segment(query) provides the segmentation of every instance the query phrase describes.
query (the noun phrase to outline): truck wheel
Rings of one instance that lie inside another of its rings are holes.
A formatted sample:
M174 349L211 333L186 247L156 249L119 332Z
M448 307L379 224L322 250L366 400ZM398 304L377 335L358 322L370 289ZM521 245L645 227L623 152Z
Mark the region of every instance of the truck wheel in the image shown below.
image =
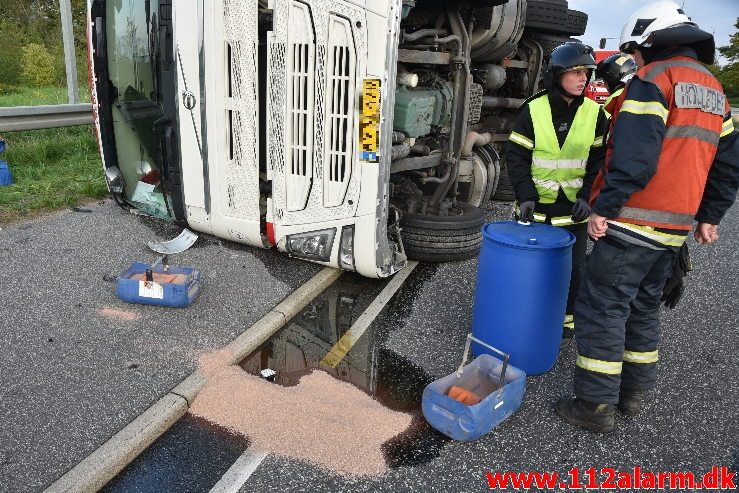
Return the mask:
M515 201L515 193L512 184L508 175L507 168L504 163L501 166L499 182L495 193L493 196L493 200L504 201Z
M567 19L568 7L567 0L528 0L525 25L529 30L534 29L544 32L560 33L564 27Z
M588 18L587 14L583 12L575 10L568 10L566 24L565 22L566 34L573 36L579 36L584 34L586 30Z
M566 42L571 41L569 37L553 35L551 34L535 33L531 33L532 39L538 43L542 47L543 55L547 55L551 53L556 47Z
M488 171L487 163L481 155L474 154L471 160L472 171L470 175L465 178L469 181L459 183L459 193L458 197L472 206L479 207L486 198L485 192L488 188L488 184L490 179Z
M463 202L458 202L456 209L451 209L449 216L437 216L417 214L405 214L401 220L401 235L407 256L412 259L424 261L451 261L468 259L477 256L481 245L482 239L481 227L484 223L484 216L479 209Z
M490 143L480 148L478 150L484 158L487 163L488 175L488 181L484 199L486 200L490 200L494 194L498 184L500 176L500 158L498 153Z

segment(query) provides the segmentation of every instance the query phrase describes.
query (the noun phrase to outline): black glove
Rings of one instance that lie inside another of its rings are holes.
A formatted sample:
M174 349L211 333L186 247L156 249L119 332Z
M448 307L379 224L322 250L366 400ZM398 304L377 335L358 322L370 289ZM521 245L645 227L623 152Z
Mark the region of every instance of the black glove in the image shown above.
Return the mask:
M521 203L519 207L519 220L525 222L529 222L533 221L534 215L535 201L526 201Z
M665 285L661 298L665 306L671 309L675 308L680 300L685 289L684 282L684 278L692 269L687 243L684 243L676 254L673 263L673 270Z
M590 216L591 210L589 204L587 200L579 197L576 201L572 209L572 216L571 218L573 222L578 223L586 220Z

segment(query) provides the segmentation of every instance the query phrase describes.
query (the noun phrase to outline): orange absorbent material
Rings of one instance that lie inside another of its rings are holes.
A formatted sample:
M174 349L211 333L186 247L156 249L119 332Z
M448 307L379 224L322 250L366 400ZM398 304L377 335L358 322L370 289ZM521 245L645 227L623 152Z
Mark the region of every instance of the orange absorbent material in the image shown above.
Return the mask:
M472 406L477 404L481 402L481 399L475 394L461 387L453 386L449 389L448 396L454 399L459 402L468 406Z

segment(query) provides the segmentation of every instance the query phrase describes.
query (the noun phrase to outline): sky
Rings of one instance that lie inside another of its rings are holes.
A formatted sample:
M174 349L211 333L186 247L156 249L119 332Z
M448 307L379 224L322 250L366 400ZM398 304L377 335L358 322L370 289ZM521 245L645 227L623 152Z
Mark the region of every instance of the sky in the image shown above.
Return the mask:
M597 49L599 41L602 37L618 38L627 19L640 7L650 2L646 0L569 0L569 8L587 13L589 17L586 33L578 38ZM714 34L717 46L729 45L729 36L737 31L734 25L739 15L739 0L674 0L677 4L682 6L685 12L701 29ZM607 40L606 49L618 49L618 39ZM725 59L720 59L721 64L727 63Z

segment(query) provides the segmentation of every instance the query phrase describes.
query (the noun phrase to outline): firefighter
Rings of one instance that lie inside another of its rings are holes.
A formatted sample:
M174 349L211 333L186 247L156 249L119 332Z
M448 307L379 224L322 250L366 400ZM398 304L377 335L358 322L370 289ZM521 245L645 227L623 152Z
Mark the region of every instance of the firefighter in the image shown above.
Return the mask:
M613 430L615 410L633 416L643 408L644 392L654 388L658 357L660 299L674 266L676 253L686 241L694 220L698 222L694 235L699 244L711 244L718 240L717 225L734 202L739 184L739 137L733 126L730 109L720 84L700 62L711 64L714 58L714 36L703 31L672 1L660 1L643 6L627 21L621 36L621 51L633 54L639 69L618 99L613 117L613 148L607 150L606 167L595 180L591 197L592 210L587 233L596 240L575 307L578 355L574 373L575 399L556 402L555 411L568 422L600 433Z
M563 330L563 343L574 335L573 307L585 261L587 242L586 224L590 211L588 199L592 183L604 160L603 131L607 120L600 106L582 95L595 68L595 61L590 47L578 42L568 42L554 49L549 56L543 79L545 90L535 95L523 106L510 135L506 149L506 164L517 201L517 214L520 220L541 222L564 228L573 233L576 239L572 252L572 270Z
M626 84L633 76L637 69L636 63L630 55L624 54L614 54L599 62L595 71L595 77L603 79L610 93L609 97L604 104L604 109L608 118L612 113L612 106L614 101L622 92Z

